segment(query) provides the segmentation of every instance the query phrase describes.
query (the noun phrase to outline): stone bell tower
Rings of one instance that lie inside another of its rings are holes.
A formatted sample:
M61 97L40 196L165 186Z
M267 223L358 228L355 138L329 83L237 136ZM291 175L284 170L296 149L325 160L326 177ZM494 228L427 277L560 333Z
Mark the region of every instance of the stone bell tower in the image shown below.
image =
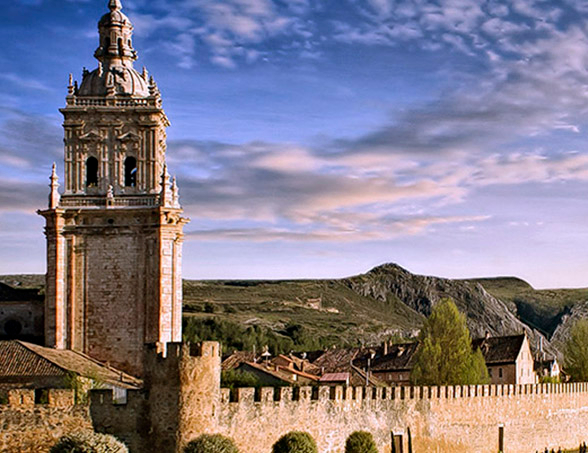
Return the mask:
M171 184L165 163L167 118L164 112L158 87L144 68L141 74L132 67L138 56L132 45L132 23L123 13L120 0L109 0L109 11L98 23L100 42L95 54L99 67L91 72L85 70L80 87L71 76L64 109L65 179L63 194L59 194L55 167L52 175L48 209L38 212L46 219L47 267L45 326L46 346L77 350L136 376L142 376L142 356L144 343L181 341L182 280L181 270L183 227L187 221L182 216L175 179Z

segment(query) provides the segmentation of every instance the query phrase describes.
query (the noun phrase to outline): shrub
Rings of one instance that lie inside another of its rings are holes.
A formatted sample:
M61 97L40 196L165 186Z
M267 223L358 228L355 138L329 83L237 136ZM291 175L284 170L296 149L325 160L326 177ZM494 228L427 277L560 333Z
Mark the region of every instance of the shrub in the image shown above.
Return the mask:
M262 385L261 381L253 374L249 372L240 370L229 370L221 372L221 386L227 388L252 387L261 387Z
M66 435L60 438L58 442L51 448L49 453L128 453L127 447L121 442L117 440L114 436L87 431L75 433Z
M219 434L203 434L188 443L182 452L187 453L238 453L238 449L232 440Z
M310 434L303 432L299 432L293 431L281 437L273 446L272 453L318 453L317 445Z
M377 447L375 443L374 439L371 433L364 431L355 431L347 438L345 448L345 453L378 453Z

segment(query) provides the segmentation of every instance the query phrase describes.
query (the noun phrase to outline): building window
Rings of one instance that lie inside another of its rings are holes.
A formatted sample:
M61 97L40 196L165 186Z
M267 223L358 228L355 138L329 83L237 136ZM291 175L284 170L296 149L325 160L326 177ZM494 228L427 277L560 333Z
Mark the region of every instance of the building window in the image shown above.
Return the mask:
M502 378L503 376L503 372L502 368L499 368L499 378Z
M98 160L94 157L89 157L86 161L86 187L93 187L97 186L98 182Z
M137 165L135 157L127 157L124 163L125 177L125 187L135 187L136 185Z
M492 377L492 369L490 368L488 369L489 377Z

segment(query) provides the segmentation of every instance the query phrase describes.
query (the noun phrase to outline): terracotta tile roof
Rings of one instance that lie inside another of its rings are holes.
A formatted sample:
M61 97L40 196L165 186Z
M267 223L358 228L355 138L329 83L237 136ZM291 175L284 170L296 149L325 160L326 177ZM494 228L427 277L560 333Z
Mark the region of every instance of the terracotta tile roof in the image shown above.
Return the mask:
M223 371L233 370L239 367L242 363L247 362L255 362L255 353L248 351L235 351L224 359L221 366Z
M348 372L341 372L337 373L326 373L320 378L320 382L341 382L346 383L349 381L350 377L350 373Z
M46 377L53 376L65 376L66 371L53 363L44 359L44 358L32 353L18 341L0 341L0 378L6 377L13 378L19 377L40 376Z
M514 363L522 347L525 336L526 335L522 334L520 335L482 338L473 340L472 344L473 350L480 348L487 364L510 363Z
M259 371L267 374L282 381L287 384L295 384L298 382L291 378L291 373L286 373L280 370L277 370L273 367L251 362L246 362L241 364L245 369L249 367Z
M282 366L277 366L278 370L282 371L285 373L295 374L310 380L315 381L319 380L319 378L317 375L311 374L297 370L288 367Z
M359 348L345 348L341 349L332 349L325 351L323 355L322 355L312 363L314 365L320 369L323 369L324 373L336 373L348 370L354 360L360 358L362 355L367 353L367 350Z
M318 376L316 375L320 375L321 371L320 367L316 366L310 362L306 359L299 358L292 354L288 355L281 354L279 355L271 361L280 365L279 361L288 364L288 368L308 374Z
M84 377L97 380L102 382L124 388L137 388L141 386L141 381L118 370L109 367L77 351L52 349L20 341L0 341L0 377L10 377L65 376L69 371Z

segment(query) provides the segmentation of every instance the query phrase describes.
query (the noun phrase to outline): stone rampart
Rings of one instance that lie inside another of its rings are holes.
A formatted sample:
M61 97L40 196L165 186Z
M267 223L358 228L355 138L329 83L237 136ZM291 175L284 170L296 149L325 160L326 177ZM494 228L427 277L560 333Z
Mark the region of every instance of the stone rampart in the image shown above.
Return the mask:
M218 431L234 439L243 453L270 452L272 444L283 434L292 430L308 431L317 441L320 453L342 453L347 435L356 430L367 430L373 434L381 452L390 452L392 433L403 434L406 452L409 429L412 437L413 452L497 452L499 448L499 428L503 427L505 451L515 453L531 453L546 448L575 447L588 436L588 383L577 384L552 384L479 386L368 388L312 387L269 389L237 389L235 393L223 388L221 399L222 404L218 422Z
M75 405L74 390L53 389L46 392L39 399L39 392L36 399L35 390L9 390L8 395L8 404L0 404L0 451L4 453L46 453L49 449L62 435L82 429L93 429L88 405ZM43 404L34 402L42 400Z
M147 372L144 390L128 391L125 404L115 401L110 390L92 391L89 405L75 405L72 390L49 390L47 404L36 404L34 390L10 391L8 404L0 405L0 451L11 453L42 453L63 434L78 429L91 429L115 435L129 445L131 453L180 453L187 442L203 433L221 433L234 439L242 453L270 453L272 445L282 435L293 430L307 431L316 439L320 453L343 453L346 438L355 430L367 430L374 435L381 453L390 453L392 435L401 435L406 453L410 434L414 452L460 453L496 453L499 449L499 433L503 433L504 451L510 453L530 453L547 448L572 448L588 438L588 383L426 387L388 387L377 388L355 387L243 388L232 391L220 388L220 344L206 341L199 345L168 344L166 348L151 346L146 351L145 363Z

